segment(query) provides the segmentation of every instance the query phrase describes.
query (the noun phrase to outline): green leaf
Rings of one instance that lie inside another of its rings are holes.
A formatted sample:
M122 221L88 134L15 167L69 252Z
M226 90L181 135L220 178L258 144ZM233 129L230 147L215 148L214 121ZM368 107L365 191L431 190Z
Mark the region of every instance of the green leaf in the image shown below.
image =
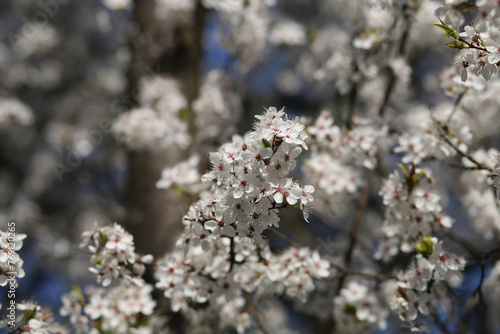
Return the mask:
M102 243L106 243L107 242L107 238L106 234L105 234L101 231L99 231L99 238L101 239Z
M403 289L403 288L399 286L397 289L399 293L404 299L408 300L408 299L405 289Z
M85 299L82 291L80 287L75 285L75 286L72 287L72 291L75 292L80 303L80 304L85 305Z
M446 38L453 37L456 39L458 39L458 35L454 27L446 25L441 19L439 19L441 23L442 24L433 24L437 27L445 31Z
M345 303L344 308L344 312L349 315L355 316L356 314L356 307L348 303Z
M24 314L24 315L26 322L28 322L35 317L36 311L36 307L32 309L27 309Z
M420 172L413 175L413 185L417 185L420 181L422 178L426 177L426 176L425 172Z
M181 195L185 194L185 193L184 189L175 184L173 186L174 191L178 194Z
M421 178L426 177L426 176L425 172L420 172L413 175L413 185L419 184L417 183L420 182Z
M271 145L269 141L265 139L262 139L261 142L262 146L266 148L269 147L271 147Z
M401 169L403 173L403 175L406 179L407 178L409 177L409 173L405 166L403 166L405 165L401 163L397 163L397 164Z
M180 110L179 108L178 115L179 119L185 122L189 121L189 113L187 108L181 108Z
M429 236L424 236L420 244L416 246L416 251L421 254L426 258L428 258L433 252L433 242L431 237Z

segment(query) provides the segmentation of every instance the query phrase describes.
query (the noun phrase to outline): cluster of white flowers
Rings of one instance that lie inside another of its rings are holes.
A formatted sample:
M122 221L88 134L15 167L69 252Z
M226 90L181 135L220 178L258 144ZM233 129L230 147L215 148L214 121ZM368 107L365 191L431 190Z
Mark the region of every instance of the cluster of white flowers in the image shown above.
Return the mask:
M140 107L133 109L129 112L123 114L117 119L113 125L113 129L118 139L126 144L128 148L137 150L142 149L163 149L168 148L173 145L183 148L188 147L191 142L191 137L188 132L187 113L187 100L181 92L177 81L171 78L154 76L149 78L144 79L140 87L139 97Z
M235 279L240 271L242 275L249 275L246 267L242 271L235 263L242 263L246 266L256 266L259 261L256 251L263 251L263 247L247 243L242 243L240 239L234 239L234 243L225 238L214 241L212 248L208 252L199 247L191 246L186 252L182 251L183 245L178 244L179 250L174 252L159 261L155 275L157 288L164 290L164 295L170 302L171 309L175 312L179 311L189 315L190 321L197 319L198 308L191 303L207 304L217 318L225 319L221 326L233 324L235 328L241 310L244 305L240 302L241 298L241 284ZM222 307L231 304L234 308Z
M466 126L470 127L471 131L477 137L476 141L484 137L493 136L497 133L498 129L496 125L500 120L500 113L498 113L498 107L500 104L497 93L500 86L500 78L496 76L487 81L483 78L474 75L468 76L467 81L461 82L460 75L449 69L442 74L441 79L441 87L446 94L456 99L457 105L453 107L443 104L447 116L443 113L440 119L442 125L446 124L445 120L452 115L452 122L458 122L454 127L453 131L448 131L448 134L457 134L460 129L457 125ZM471 113L477 113L479 110L481 117L470 117Z
M234 136L232 142L222 145L218 151L210 154L212 169L202 177L203 182L211 184L211 191L203 194L201 199L192 205L184 219L185 226L184 239L189 240L189 245L201 245L207 251L210 247L210 242L223 236L232 238L237 235L246 240L262 243L262 232L270 226L279 227L278 209L288 206L295 206L301 209L306 220L309 215L308 210L313 199L311 195L315 188L310 187L301 187L295 180L286 177L296 166L296 157L307 147L304 140L308 137L303 126L297 118L292 120L283 119L284 111L271 107L262 115L256 116L255 131L248 133L243 137Z
M133 236L116 223L112 226L107 226L99 228L95 223L93 230L83 232L80 248L92 255L91 260L93 264L88 270L97 275L97 281L105 287L117 282L125 284L132 283L139 286L144 284L142 277L145 270L145 264L151 264L153 261L153 255L138 256L135 252L135 246L133 240Z
M379 44L389 37L389 30L394 20L395 15L388 10L390 8L382 8L374 6L367 6L363 9L366 20L365 24L356 35L353 41L353 46L358 49L367 50L371 49L374 45ZM396 10L397 2L393 4L396 5L390 9Z
M334 317L336 321L345 333L367 333L377 329L386 329L386 319L389 313L386 307L381 303L379 298L369 287L365 282L360 282L353 280L348 283L346 287L340 290L340 294L334 299Z
M377 161L377 155L382 152L388 141L388 127L381 123L374 123L360 119L352 129L342 129L340 126L334 125L334 119L329 111L323 111L317 119L314 125L309 126L307 130L311 134L314 141L314 147L321 151L324 151L333 157L345 162L364 167L368 169L374 169Z
M452 287L457 287L462 280L462 276L461 272L464 270L466 262L464 258L443 249L442 242L436 238L424 237L421 243L416 247L417 255L415 259L415 266L400 274L398 281L387 281L385 286L384 291L388 303L391 309L396 312L401 320L409 323L411 327L421 330L418 320L420 315L430 315L430 301L438 295L438 290L443 288L443 282Z
M436 158L441 160L445 158L456 156L457 152L442 138L444 137L457 148L464 152L468 152L468 146L472 140L472 135L468 121L468 117L461 112L457 112L451 104L444 103L437 106L435 112L431 115L428 109L422 106L412 109L411 113L412 117L405 120L404 122L408 130L398 137L398 144L393 150L395 153L402 154L402 162L407 164L409 163L420 164L425 158Z
M315 210L325 214L329 212L340 213L345 206L346 200L355 197L359 189L363 182L359 172L349 166L342 164L341 160L333 158L330 154L313 152L309 158L304 163L302 168L304 172L307 182L312 184L315 189Z
M376 82L376 90L368 90L366 93L380 97L381 88L389 75L399 79L404 83L409 83L410 68L402 58L389 47L378 47L388 42L401 39L401 33L406 29L407 21L413 21L413 17L421 3L402 1L392 1L390 5L384 6L373 6L371 1L341 2L337 1L330 4L335 9L329 14L356 27L356 29L343 29L333 22L330 27L322 29L319 34L312 42L310 52L303 55L299 66L305 77L323 84L333 84L336 90L343 95L348 93L360 83ZM398 21L398 17L406 19Z
M349 36L345 31L339 30L334 26L330 29L322 29L311 43L310 48L310 54L302 55L298 68L303 76L307 79L326 84L332 82L339 91L344 94L348 92L353 80L358 79L358 76L353 76L349 61L351 54L349 48L345 46L349 40Z
M452 218L442 213L441 196L433 185L434 180L428 171L419 170L413 164L408 171L402 164L403 176L397 172L393 172L385 182L379 194L383 197L383 203L387 206L380 244L375 256L378 259L388 260L402 251L407 253L413 251L421 236L427 236L441 228L450 228L453 222Z
M31 125L34 120L33 114L31 108L30 108L18 100L11 98L4 98L0 100L0 128L4 128L9 126L13 121L22 125Z
M268 282L261 282L264 287L259 287L259 289L269 289L270 282L272 291L276 293L285 290L286 295L296 299L304 303L311 292L315 290L313 279L319 279L329 277L331 271L329 262L321 258L317 251L312 251L307 248L303 248L299 249L292 247L281 254L273 257L269 259L267 275Z
M164 328L165 319L153 315L153 311L157 303L152 299L151 294L153 286L147 284L140 286L122 284L108 289L91 287L85 290L85 296L79 288L75 288L69 293L63 295L62 300L63 305L60 310L60 314L65 317L69 317L72 328L76 333L95 334L103 332L140 334L141 333L168 333Z
M242 137L234 136L232 142L222 145L218 151L210 154L212 169L201 178L212 187L201 195L201 199L192 206L184 218L185 230L176 245L176 251L158 262L156 273L157 288L163 289L173 311L185 314L193 326L204 328L212 323L222 329L229 326L237 329L240 334L249 329L252 323L246 310L242 293L251 293L257 296L272 295L284 295L303 303L315 288L314 280L331 276L330 263L320 257L319 253L306 248L290 248L278 255L273 254L262 238L262 232L270 226L278 227L278 209L290 206L298 206L307 218L314 188L310 186L302 187L286 175L295 168L297 156L307 147L304 141L307 137L304 126L296 119L291 120L284 117L284 112L271 107L262 115L258 116L254 131ZM200 310L194 303L206 305ZM195 319L204 319L204 324L200 323Z
M345 210L346 200L354 198L364 183L361 168L374 169L377 162L377 157L387 144L388 140L388 128L381 124L366 124L362 121L350 130L334 125L333 117L329 111L323 111L314 123L306 128L307 132L311 135L312 154L303 162L303 169L306 180L314 186L317 192L316 208L323 214L332 213L338 214Z
M460 73L462 81L466 81L470 72L477 76L481 76L486 80L490 80L492 76L498 72L497 64L500 60L500 39L498 15L500 12L500 7L497 2L487 0L477 1L472 4L465 1L455 0L445 0L443 6L436 10L436 16L443 18L441 27L449 37L454 37L456 41L447 45L456 48L465 50L457 58L455 63L457 71ZM473 24L475 25L466 25L459 34L457 30L461 28L465 21L464 14L464 9L475 7L477 15L482 18Z
M63 317L68 317L73 330L78 333L91 333L95 334L103 332L140 334L144 333L167 333L164 325L166 320L153 314L156 304L151 295L154 286L145 283L142 277L145 270L145 264L151 264L153 260L152 255L138 256L135 252L135 248L132 236L116 223L114 225L98 228L96 223L92 231L85 231L82 235L83 242L79 245L83 250L92 254L91 258L93 265L88 269L97 275L97 281L104 287L89 287L83 292L78 286L62 297L62 306L59 312Z
M174 312L180 311L190 317L200 312L192 302L205 305L220 319L216 322L222 328L230 326L238 329L238 333L243 333L251 324L247 313L243 311L245 303L242 297L242 290L260 296L270 295L279 296L283 294L304 303L306 299L315 288L314 279L330 277L330 263L319 256L319 253L306 248L290 248L281 254L274 255L267 246L245 242L239 236L231 240L223 237L212 243L212 247L207 251L200 246L191 246L185 253L182 239L177 246L178 250L159 261L155 276L158 282L155 287L165 290L164 295L169 299L171 307Z

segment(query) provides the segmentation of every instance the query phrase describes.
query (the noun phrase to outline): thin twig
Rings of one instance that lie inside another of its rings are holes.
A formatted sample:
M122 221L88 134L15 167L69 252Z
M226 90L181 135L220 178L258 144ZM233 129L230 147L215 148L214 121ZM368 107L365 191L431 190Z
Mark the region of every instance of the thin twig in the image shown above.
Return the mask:
M265 334L269 334L269 333L260 317L253 301L252 297L250 293L246 291L244 291L245 298L248 305L248 309L250 314L251 314L258 326L261 331Z
M353 81L351 89L349 93L349 104L347 117L346 122L346 128L348 129L352 129L353 123L353 118L355 111L356 98L358 93L358 83ZM353 73L355 73L359 71L357 64L356 56L355 58L354 56L352 61L353 63L352 68L353 66Z
M488 167L483 165L470 155L464 152L453 143L451 142L445 133L443 133L443 130L437 120L432 117L432 115L431 114L430 118L434 121L436 128L437 128L441 138L449 145L461 156L467 159L472 162L475 166L474 167L475 170L486 170L490 172L494 172L493 171L492 169Z
M288 237L274 228L269 228L268 230L280 238L294 247L299 248L303 248L304 246L293 240Z
M489 53L491 52L486 49L487 48L479 47L467 41L463 38L460 35L458 38L459 41L464 43L467 44L468 48L476 49L482 51L487 52L485 53Z
M389 67L389 80L387 84L385 92L383 101L380 107L378 113L380 117L384 116L385 110L388 104L398 78L397 77L393 69ZM414 20L409 20L409 16L403 15L406 24L398 47L397 53L400 58L404 56L406 46L413 21ZM394 28L397 22L394 22Z
M397 78L392 69L390 69L389 80L387 84L384 96L383 102L380 107L378 113L380 117L384 116L384 113L387 106L389 102L391 94L393 90Z
M234 266L235 261L235 257L234 242L234 238L230 238L230 267L228 271L229 274L232 270Z
M445 122L445 126L450 122L455 113L458 109L458 106L467 91L467 89L460 94L455 102L454 106L452 111Z
M350 238L350 242L347 250L344 257L344 261L346 269L349 269L351 262L353 253L358 240L361 229L362 224L371 191L372 185L372 181L374 174L374 170L370 170L367 176L367 180L365 188L359 203L353 227L351 231ZM345 278L345 276L342 276L339 281L339 284L337 290L337 295L342 288Z
M447 160L441 160L434 156L423 157L422 162L434 161L451 167L458 168L464 170L471 170L475 171L482 168L478 168L475 166L466 166L461 163L455 161ZM379 153L401 158L405 155L404 154L391 151L382 151Z
M345 255L344 261L347 267L351 262L353 252L359 237L363 220L367 206L369 198L371 192L373 176L375 171L371 170L368 172L366 184L364 191L360 200L353 228L351 232L350 238L350 242L349 247Z

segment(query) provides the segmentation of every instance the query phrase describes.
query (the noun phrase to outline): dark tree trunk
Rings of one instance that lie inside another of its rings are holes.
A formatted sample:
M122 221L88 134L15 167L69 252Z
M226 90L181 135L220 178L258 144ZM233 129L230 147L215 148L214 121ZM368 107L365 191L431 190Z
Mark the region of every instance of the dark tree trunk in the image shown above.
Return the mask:
M174 27L172 42L166 45L164 37L166 32L162 31L161 23L156 21L153 13L155 4L153 0L135 0L135 9L131 32L131 62L128 74L128 93L133 104L137 102L137 94L141 78L149 76L153 73L168 75L178 80L182 90L190 105L197 96L201 55L201 41L204 18L204 10L198 3L192 26ZM154 186L160 178L163 169L187 158L187 152L183 152L173 147L166 152L129 152L128 206L128 218L127 227L134 236L138 253L150 253L156 256L162 255L173 249L176 238L183 228L181 221L182 217L186 212L190 203L172 190L159 190ZM190 125L191 131L194 126Z

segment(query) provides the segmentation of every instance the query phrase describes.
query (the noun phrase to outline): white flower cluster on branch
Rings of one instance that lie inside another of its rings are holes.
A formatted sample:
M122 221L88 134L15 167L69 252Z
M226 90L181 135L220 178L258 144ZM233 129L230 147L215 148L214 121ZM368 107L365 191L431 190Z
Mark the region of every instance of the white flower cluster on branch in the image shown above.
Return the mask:
M152 255L140 256L135 253L135 248L132 236L116 223L111 226L107 226L99 228L95 225L93 231L85 231L82 235L81 249L91 254L91 261L95 264L88 269L97 276L97 281L103 287L89 287L83 291L78 287L74 287L72 291L66 294L62 298L63 305L60 310L61 316L68 317L73 330L79 333L87 333L96 334L102 331L116 333L169 333L164 327L166 319L152 314L157 303L152 297L153 286L145 283L142 277L145 271L145 265L154 264Z
M221 319L213 323L220 323L221 329L228 325L232 325L236 328L241 327L242 315L249 316L244 310L243 294L252 293L259 297L270 294L276 296L285 295L304 303L307 298L315 289L314 280L329 277L331 273L329 262L319 256L319 252L314 252L307 248L298 249L293 247L278 255L273 254L267 246L245 242L239 236L233 239L221 238L212 242L212 247L208 251L199 246L191 246L186 252L182 251L182 244L179 250L159 261L155 276L158 282L155 287L164 290L165 297L169 298L172 311L190 315L200 312L194 303L204 305ZM248 321L247 327L252 323Z
M283 119L284 112L271 107L262 115L257 117L253 132L247 134L243 137L235 136L232 142L224 144L218 151L210 154L212 169L201 178L205 182L211 184L211 190L203 194L201 199L191 207L184 219L186 227L183 238L186 242L186 246L200 244L206 250L210 249L210 242L223 236L232 238L237 235L245 240L262 243L262 232L270 226L279 227L278 209L288 206L295 206L301 209L306 220L309 216L308 209L313 199L311 195L315 188L301 186L295 181L287 176L296 166L296 157L307 147L304 140L308 137L298 119Z
M443 6L436 10L436 15L442 19L440 27L446 32L447 36L455 38L455 41L448 44L448 46L466 51L458 56L455 63L457 72L460 73L462 81L467 82L470 72L477 76L481 76L486 80L490 80L498 71L498 64L500 61L500 36L499 29L500 23L498 19L499 9L495 1L481 0L470 3L466 1L456 0L445 0ZM462 32L458 32L465 22L464 11L473 8L478 12L482 20L479 20L472 25L465 25Z
M165 319L157 316L153 315L153 311L156 306L156 302L152 298L151 294L153 286L146 284L141 286L121 284L110 288L100 288L90 287L86 289L85 294L78 288L74 288L70 293L65 294L62 298L63 305L60 310L61 315L69 318L71 324L77 333L83 333L95 334L105 331L115 333L132 333L137 334L146 332L149 333L168 333L167 329L161 329L165 324Z
M145 264L151 264L154 256L150 255L141 256L135 253L135 246L133 240L133 236L127 232L119 225L116 222L113 226L109 226L98 228L96 223L92 231L87 231L82 234L82 241L79 247L91 255L91 261L95 264L88 269L97 276L97 281L105 287L117 282L127 284L132 283L139 286L144 284L142 277L145 270Z

